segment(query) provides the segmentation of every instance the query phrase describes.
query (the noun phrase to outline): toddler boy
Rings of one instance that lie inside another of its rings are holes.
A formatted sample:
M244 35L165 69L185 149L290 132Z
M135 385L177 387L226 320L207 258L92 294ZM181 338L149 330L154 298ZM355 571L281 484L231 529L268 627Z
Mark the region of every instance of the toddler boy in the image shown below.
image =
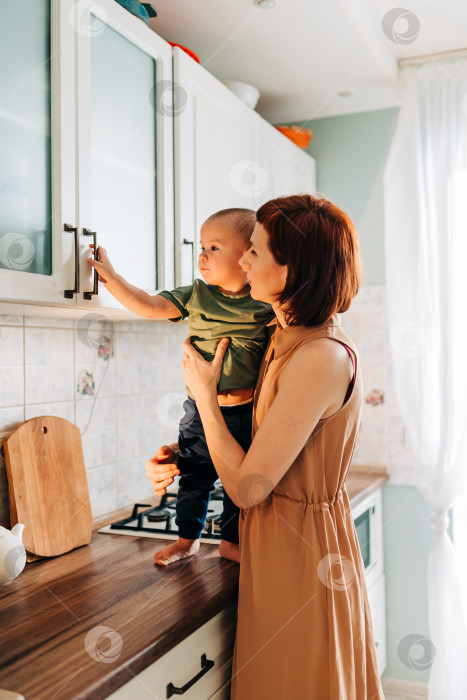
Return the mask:
M196 278L192 284L152 296L130 284L115 272L103 247L98 248L99 262L88 259L89 264L95 267L106 287L122 304L138 315L148 318L167 319L176 322L188 317L189 334L193 345L207 361L212 361L219 341L224 337L229 337L230 341L224 357L218 389L218 402L228 429L246 452L251 444L251 426L254 388L262 358L268 341L267 324L274 317L271 305L252 299L246 274L239 264L239 260L250 245L249 240L256 222L254 210L234 208L219 211L208 218L201 227L201 250L197 264L204 281ZM176 522L179 532L178 540L156 552L154 558L157 564L164 565L196 553L199 548L199 540L204 526L211 492L218 477L209 454L202 424L193 395L187 386L188 397L184 404L185 413L180 423L178 465L180 476L176 507ZM224 491L220 552L221 556L239 562L238 533L239 510Z

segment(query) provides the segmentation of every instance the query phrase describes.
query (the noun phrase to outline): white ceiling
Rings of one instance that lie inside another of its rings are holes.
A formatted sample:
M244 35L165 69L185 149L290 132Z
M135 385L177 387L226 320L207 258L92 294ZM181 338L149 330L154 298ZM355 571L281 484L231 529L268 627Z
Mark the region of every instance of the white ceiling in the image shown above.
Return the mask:
M165 39L189 47L199 56L201 64L221 80L238 80L255 85L262 93L256 110L270 122L276 124L288 122L306 124L307 120L335 115L379 109L399 105L397 59L467 48L467 0L403 0L403 7L419 19L419 33L405 45L390 40L383 31L382 20L386 13L399 5L396 0L280 0L275 9L261 10L250 0L150 0L159 16L150 20L150 27ZM393 25L396 32L403 35L408 29L407 20L399 19ZM352 96L344 98L337 96L338 91L352 91Z

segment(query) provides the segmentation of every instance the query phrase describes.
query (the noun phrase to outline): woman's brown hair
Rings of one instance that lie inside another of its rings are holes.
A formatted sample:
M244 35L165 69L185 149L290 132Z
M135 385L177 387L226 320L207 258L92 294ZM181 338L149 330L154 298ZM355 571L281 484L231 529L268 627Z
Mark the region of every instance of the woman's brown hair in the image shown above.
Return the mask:
M257 222L264 226L268 234L268 246L276 262L280 265L287 265L288 271L285 287L276 297L279 304L284 308L287 325L315 326L325 322L334 314L345 312L349 307L353 298L357 294L361 281L361 261L357 235L351 219L338 207L324 198L301 194L272 199L260 207L256 213Z

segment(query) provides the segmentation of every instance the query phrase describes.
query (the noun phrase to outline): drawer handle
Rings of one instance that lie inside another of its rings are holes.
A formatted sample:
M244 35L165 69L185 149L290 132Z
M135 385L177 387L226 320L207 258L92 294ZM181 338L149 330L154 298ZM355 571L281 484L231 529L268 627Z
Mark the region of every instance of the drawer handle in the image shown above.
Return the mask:
M202 670L198 673L190 680L186 684L180 688L173 685L173 683L169 683L167 686L167 699L175 695L182 695L192 687L208 670L214 666L215 662L207 659L206 654L201 655L201 666Z

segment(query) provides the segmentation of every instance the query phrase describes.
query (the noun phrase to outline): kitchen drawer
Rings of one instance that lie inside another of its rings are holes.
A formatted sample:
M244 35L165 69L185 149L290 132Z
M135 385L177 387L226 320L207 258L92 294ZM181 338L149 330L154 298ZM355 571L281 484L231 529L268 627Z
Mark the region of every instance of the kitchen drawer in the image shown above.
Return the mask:
M228 683L230 679L236 624L236 616L237 606L235 605L221 612L200 628L108 697L108 700L150 700L167 698L167 686L171 683L177 687L182 687L202 670L201 659L204 654L209 661L214 661L214 665L208 670L183 694L184 700L206 700L214 696L220 700L229 697ZM171 696L177 697L178 693Z
M373 625L378 661L378 666L380 677L386 668L386 608L385 585L385 575L383 574L378 579L368 590L368 595Z

